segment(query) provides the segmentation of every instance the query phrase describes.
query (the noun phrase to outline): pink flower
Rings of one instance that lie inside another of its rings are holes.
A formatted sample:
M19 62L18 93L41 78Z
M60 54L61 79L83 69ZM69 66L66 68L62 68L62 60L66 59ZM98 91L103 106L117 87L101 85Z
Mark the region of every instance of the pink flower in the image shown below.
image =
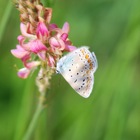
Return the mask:
M66 21L66 24L65 22L62 28L63 29L57 28L53 28L52 31L53 32L57 33L49 39L49 43L53 50L57 49L56 48L62 51L72 51L76 49L76 47L71 45L71 43L68 38L69 29L69 25Z
M26 79L30 73L30 69L24 68L20 69L18 72L18 76L21 78Z
M52 69L53 72L57 62L63 54L64 51L68 51L68 52L72 51L76 49L76 47L72 45L72 43L69 39L68 35L70 30L69 23L65 22L62 28L59 28L56 24L52 24L50 23L52 15L52 8L44 7L42 3L36 0L32 0L34 1L23 1L25 2L20 1L16 1L15 3L17 7L17 8L20 12L20 21L21 21L20 25L21 35L18 36L18 45L16 45L16 48L11 50L11 53L17 58L21 60L24 66L24 68L23 68L18 71L18 76L24 79L28 77L31 72L32 71L37 67L40 65L40 69L42 69L43 75L47 73L46 70L50 70Z
M43 22L39 22L37 27L36 34L38 38L44 42L46 41L49 35L49 32L46 26Z
M16 49L12 49L11 52L14 56L21 59L25 57L25 56L29 56L31 54L19 45L18 46L17 44Z
M36 39L37 40L30 41L30 42L26 44L27 48L29 48L29 52L30 51L36 54L42 51L46 51L47 49L47 48L40 40Z
M33 71L39 64L40 66L40 62L38 61L34 61L27 63L26 67L27 66L28 67L21 68L18 72L18 76L21 78L26 79L32 70Z
M20 25L21 33L23 34L18 36L19 45L16 46L16 49L11 50L11 52L15 57L20 58L24 65L24 68L20 69L18 73L18 76L22 78L27 78L31 71L43 62L44 63L48 65L50 67L55 67L56 65L56 63L63 51L72 51L76 49L76 47L71 45L73 44L71 42L68 38L69 29L69 25L66 21L63 26L62 29L58 28L56 24L48 24L47 26L41 18L38 20L40 20L37 25L36 31L32 35L32 31L30 23L25 25L26 24L21 23ZM34 60L36 57L36 61ZM39 62L38 60L39 58ZM46 62L47 60L47 64Z
M65 49L65 45L64 41L59 38L53 37L51 37L49 41L50 45L54 51L56 48L62 51Z

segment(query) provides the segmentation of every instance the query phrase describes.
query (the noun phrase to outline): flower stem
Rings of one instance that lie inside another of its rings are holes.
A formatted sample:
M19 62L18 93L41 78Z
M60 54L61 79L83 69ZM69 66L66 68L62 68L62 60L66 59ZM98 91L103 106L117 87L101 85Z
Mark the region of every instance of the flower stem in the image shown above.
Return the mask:
M41 92L39 100L38 105L32 119L30 124L29 125L29 126L23 138L23 140L30 140L32 134L34 130L39 117L41 113L44 108L44 105L43 105L45 97L45 93L46 92L42 93Z

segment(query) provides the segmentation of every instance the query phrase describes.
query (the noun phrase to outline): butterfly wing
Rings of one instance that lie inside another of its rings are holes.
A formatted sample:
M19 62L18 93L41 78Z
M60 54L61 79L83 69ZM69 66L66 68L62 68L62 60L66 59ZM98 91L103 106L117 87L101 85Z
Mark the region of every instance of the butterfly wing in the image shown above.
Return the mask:
M60 59L57 65L57 71L62 74L62 75L65 79L77 93L86 98L91 94L94 82L94 75L93 75L95 68L95 62L93 58L92 53L91 54L87 47L82 47L68 54Z
M96 70L97 70L98 66L98 64L96 56L94 52L90 53L92 54L93 63L94 69L94 74Z

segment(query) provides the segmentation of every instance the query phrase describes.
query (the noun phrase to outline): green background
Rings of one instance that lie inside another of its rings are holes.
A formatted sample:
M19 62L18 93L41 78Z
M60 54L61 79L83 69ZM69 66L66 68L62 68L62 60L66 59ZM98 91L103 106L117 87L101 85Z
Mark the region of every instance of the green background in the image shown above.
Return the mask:
M59 0L55 0L53 3L53 12L52 23L57 23L61 28L66 20L70 23L70 32L69 37L74 45L78 47L84 45L90 46L90 50L95 52L97 57L99 66L95 74L95 81L94 88L91 95L87 100L78 95L60 75L54 75L51 81L51 86L48 92L47 106L41 115L39 119L31 140L140 140L140 0ZM0 140L21 140L33 115L38 99L38 92L35 83L35 79L37 72L24 81L16 76L17 68L15 67L22 68L22 62L11 55L10 50L15 48L15 47L18 42L16 37L20 34L19 23L19 12L12 6L12 2L0 0L0 81Z

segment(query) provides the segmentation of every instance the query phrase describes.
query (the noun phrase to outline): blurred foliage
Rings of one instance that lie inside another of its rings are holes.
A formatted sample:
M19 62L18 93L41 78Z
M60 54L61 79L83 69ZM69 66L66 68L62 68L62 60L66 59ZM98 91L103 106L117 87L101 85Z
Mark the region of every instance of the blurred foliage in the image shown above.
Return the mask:
M112 140L140 140L140 58L140 0L79 0L56 0L53 4L53 17L52 22L58 24L60 28L65 21L69 21L71 29L69 38L72 40L75 46L87 45L90 46L90 50L95 52L98 60L99 66L95 75L95 82L94 89L91 95L87 100L79 96L60 75L54 75L51 82L51 86L48 92L47 99L47 107L42 113L37 124L37 126L31 140ZM11 11L7 15L6 13L8 9L7 6L12 1L4 1L0 0L0 27L2 24L4 18L6 18L4 26L0 32L4 31L1 35L0 50L0 65L1 63L0 73L0 140L21 140L24 133L30 121L36 106L38 97L38 92L35 83L35 73L26 80L19 79L16 74L16 67L22 67L21 62L12 56L10 52L11 49L15 48L17 42L16 38L20 34L19 25L19 13L13 6Z

